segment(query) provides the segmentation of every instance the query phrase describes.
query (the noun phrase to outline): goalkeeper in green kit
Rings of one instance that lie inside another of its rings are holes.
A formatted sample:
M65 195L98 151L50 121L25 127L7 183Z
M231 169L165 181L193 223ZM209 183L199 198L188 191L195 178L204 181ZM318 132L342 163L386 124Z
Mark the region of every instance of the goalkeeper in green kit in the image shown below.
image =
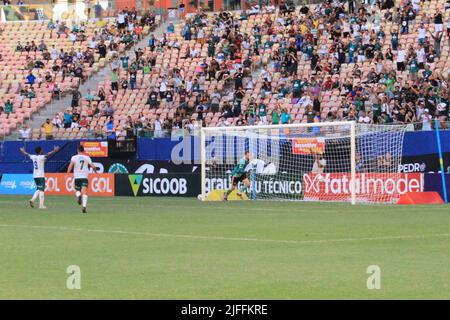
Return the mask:
M245 191L250 188L251 183L248 176L248 172L246 172L246 168L250 162L250 156L249 151L246 151L244 157L241 159L239 161L233 170L231 174L232 180L232 185L231 189L226 192L223 199L226 201L228 199L228 195L234 190L236 189L239 182L243 182L244 184L243 190L238 191L237 194L238 196L242 196L241 192L239 191Z

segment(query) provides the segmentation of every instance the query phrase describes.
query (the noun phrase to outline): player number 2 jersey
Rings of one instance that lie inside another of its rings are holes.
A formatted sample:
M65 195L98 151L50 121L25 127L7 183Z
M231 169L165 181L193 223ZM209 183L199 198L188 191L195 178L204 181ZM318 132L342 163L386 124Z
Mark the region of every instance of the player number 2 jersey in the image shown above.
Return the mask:
M44 178L45 176L44 167L45 169L45 162L46 158L45 155L30 155L30 158L32 162L33 166L33 177L36 178Z
M77 179L87 179L89 174L89 166L92 162L91 158L89 156L83 155L74 155L70 161L74 163L74 178Z

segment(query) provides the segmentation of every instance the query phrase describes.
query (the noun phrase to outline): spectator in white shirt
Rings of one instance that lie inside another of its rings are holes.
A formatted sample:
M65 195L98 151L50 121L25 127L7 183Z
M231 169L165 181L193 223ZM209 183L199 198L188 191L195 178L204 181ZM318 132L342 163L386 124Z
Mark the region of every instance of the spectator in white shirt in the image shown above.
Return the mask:
M124 12L120 12L119 11L117 20L118 24L118 28L120 29L124 29L126 27L125 20L126 17Z
M193 45L190 49L190 54L191 58L195 58L199 56L199 52L196 50L194 46Z
M28 128L26 124L23 124L22 128L19 131L20 137L18 137L22 140L25 140L30 139L30 135L31 131L30 128Z
M159 119L159 115L157 115L156 119L155 119L153 124L154 130L154 137L159 138L157 137L162 137L162 125Z
M423 44L425 43L426 33L427 32L425 27L423 23L421 23L418 28L418 40L419 44Z
M358 122L358 123L367 124L371 123L371 119L367 114L365 111L362 111L359 117Z
M89 48L93 50L97 47L97 40L96 42L95 37L92 37L91 42L90 40Z
M74 32L70 32L72 33L69 33L68 38L69 41L72 42L73 45L76 41L77 37L75 33Z
M160 93L160 98L163 99L165 98L166 93L167 89L167 85L165 80L163 80L160 85L159 91Z
M398 47L397 56L397 71L405 71L406 69L405 61L406 59L406 52L399 43Z
M422 125L422 130L426 131L427 130L432 130L431 127L432 116L429 114L429 110L427 109L425 109L421 117Z
M418 66L420 69L424 69L425 55L426 55L425 52L424 48L422 46L418 45L416 50L415 51L417 59Z
M297 104L298 104L303 107L306 107L312 105L312 101L310 96L307 92L306 94L302 96L300 100L299 100Z
M57 115L53 118L52 123L53 125L58 128L62 128L63 126L62 120L61 119L59 115Z

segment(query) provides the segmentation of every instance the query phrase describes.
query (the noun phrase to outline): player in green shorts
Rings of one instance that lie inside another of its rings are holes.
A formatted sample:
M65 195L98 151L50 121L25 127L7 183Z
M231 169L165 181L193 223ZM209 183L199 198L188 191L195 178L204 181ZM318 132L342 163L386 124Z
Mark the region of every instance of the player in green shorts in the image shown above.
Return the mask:
M21 153L30 158L32 162L33 166L33 176L36 186L36 190L33 196L29 201L29 204L33 209L35 200L39 197L39 209L46 209L44 202L45 180L45 174L44 169L46 160L58 151L60 148L55 146L53 150L47 154L43 154L43 149L39 146L35 148L35 155L32 155L26 152L24 148L20 148Z
M93 164L91 158L84 153L84 148L81 144L78 148L78 154L73 156L67 171L68 175L73 169L74 175L75 192L77 199L78 204L82 206L82 213L87 213L87 207L88 195L87 193L88 189L88 185L89 169L92 169L95 174L96 172L96 168Z
M80 179L75 179L75 190L81 192L82 188L88 188L88 179L82 178Z

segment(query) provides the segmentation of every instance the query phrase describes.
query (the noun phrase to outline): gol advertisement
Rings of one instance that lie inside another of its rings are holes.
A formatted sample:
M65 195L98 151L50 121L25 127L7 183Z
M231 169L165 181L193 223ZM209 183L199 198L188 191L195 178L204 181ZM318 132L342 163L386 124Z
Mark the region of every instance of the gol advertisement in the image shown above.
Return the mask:
M85 150L85 154L91 157L108 157L108 142L104 141L81 141L81 145L83 146Z
M73 195L75 192L74 183L74 179L73 174L59 173L46 173L46 187L45 192L50 195ZM114 196L115 184L115 179L114 174L89 174L89 185L88 196Z

